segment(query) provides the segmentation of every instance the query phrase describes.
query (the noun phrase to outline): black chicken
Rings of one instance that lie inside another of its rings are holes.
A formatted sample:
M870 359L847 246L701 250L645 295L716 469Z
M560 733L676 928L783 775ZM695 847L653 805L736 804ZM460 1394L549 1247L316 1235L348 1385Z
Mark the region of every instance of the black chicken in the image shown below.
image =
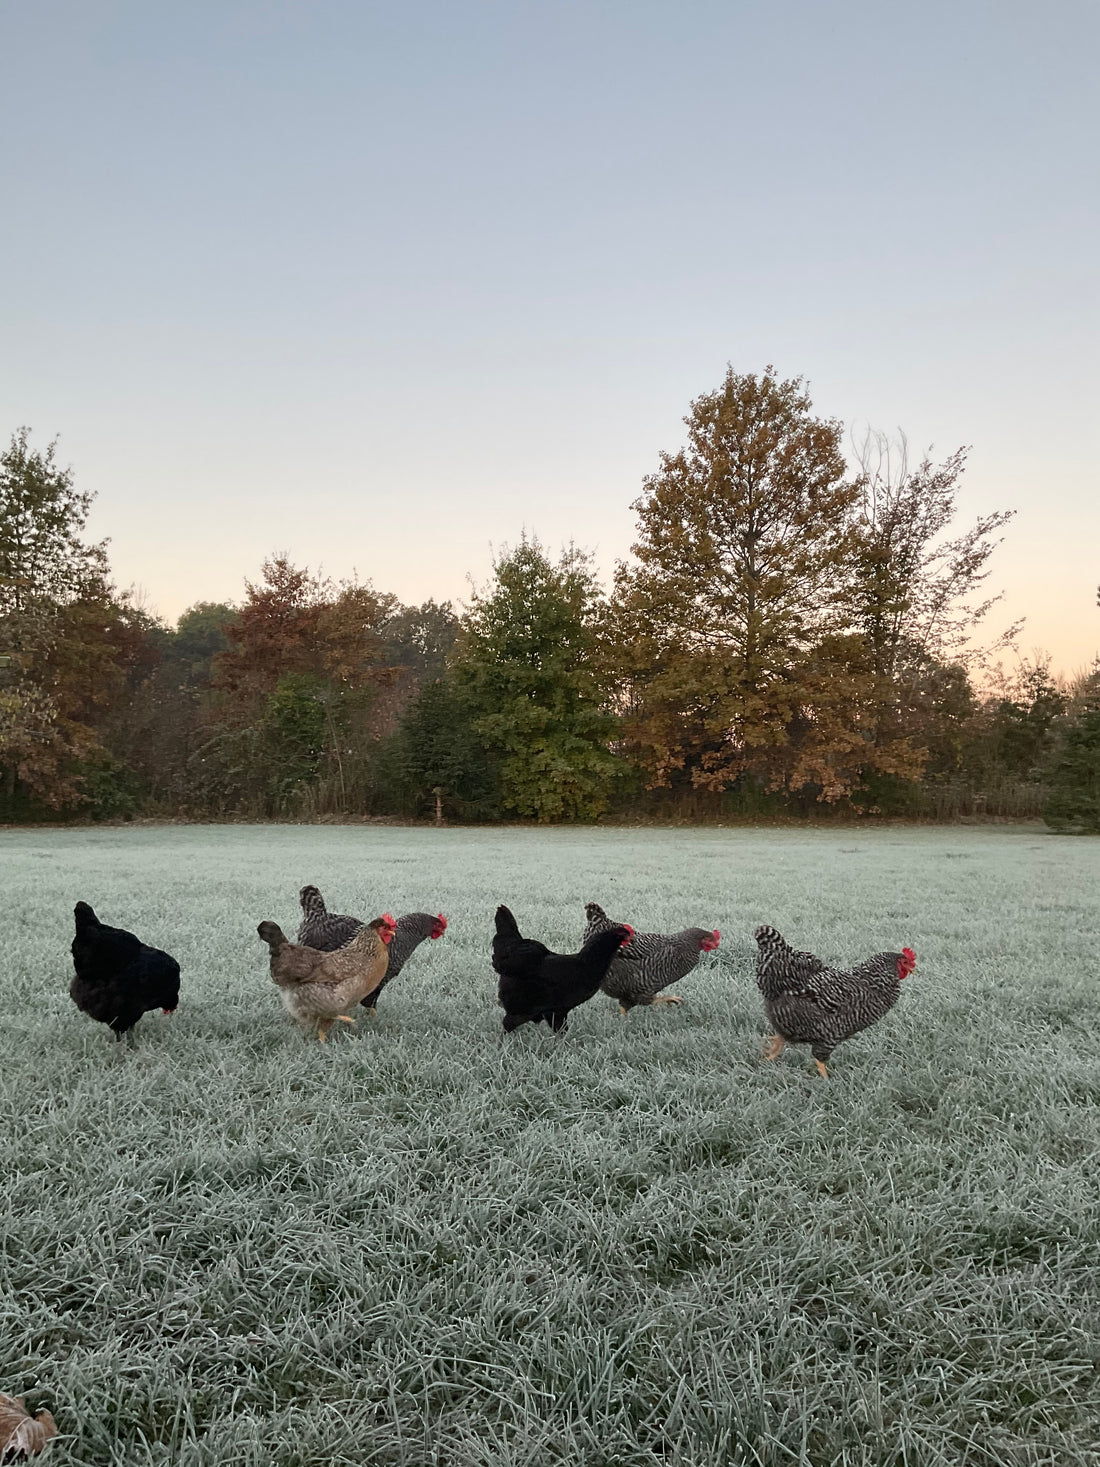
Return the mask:
M505 1013L502 1032L507 1034L526 1022L546 1021L556 1034L565 1028L571 1010L594 997L618 948L632 936L632 928L626 925L613 926L593 936L576 955L553 954L543 943L522 937L512 912L502 904L496 911L496 933L492 948L492 966L499 976L498 1000Z
M117 1039L131 1032L143 1013L158 1008L172 1014L178 1005L180 974L179 963L164 951L146 945L128 931L102 924L88 903L78 902L74 910L76 933L71 949L76 973L68 990L77 1007L94 1019L111 1027Z

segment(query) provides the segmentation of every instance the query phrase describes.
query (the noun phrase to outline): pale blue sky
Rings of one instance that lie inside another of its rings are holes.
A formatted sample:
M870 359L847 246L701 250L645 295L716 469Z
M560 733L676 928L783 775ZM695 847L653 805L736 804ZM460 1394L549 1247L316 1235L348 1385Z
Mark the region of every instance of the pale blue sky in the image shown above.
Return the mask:
M0 0L0 437L27 422L41 443L57 433L82 486L98 492L93 529L111 536L115 572L172 617L193 600L235 597L272 549L340 576L354 569L407 600L463 596L467 571L483 580L496 545L532 528L551 546L574 537L608 570L632 542L631 502L661 449L678 446L689 399L719 382L725 367L806 375L821 413L907 432L915 447L973 445L964 509L1018 508L994 569L1009 615L1029 615L1022 647L1046 646L1066 669L1081 666L1100 648L1097 307L1100 8L1093 0L897 3L893 0L561 0L370 3L366 0Z

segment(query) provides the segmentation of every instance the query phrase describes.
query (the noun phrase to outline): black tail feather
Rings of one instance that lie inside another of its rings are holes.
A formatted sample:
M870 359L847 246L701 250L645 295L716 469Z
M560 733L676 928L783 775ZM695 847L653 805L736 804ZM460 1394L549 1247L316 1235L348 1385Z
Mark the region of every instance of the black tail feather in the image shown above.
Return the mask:
M88 928L97 928L101 925L92 907L84 901L78 901L74 909L74 914L77 930Z
M496 932L499 937L520 937L520 932L515 918L510 909L503 905L497 907L495 916Z

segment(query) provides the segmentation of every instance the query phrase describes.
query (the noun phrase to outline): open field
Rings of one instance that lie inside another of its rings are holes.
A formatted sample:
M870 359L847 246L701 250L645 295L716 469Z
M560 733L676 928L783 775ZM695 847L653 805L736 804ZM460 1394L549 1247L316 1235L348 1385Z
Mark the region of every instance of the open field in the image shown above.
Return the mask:
M736 1464L1091 1465L1100 1440L1100 842L1050 837L1037 828L641 831L427 830L282 826L2 833L0 1059L3 1249L0 1259L0 1388L51 1408L68 1439L52 1448L52 1463L169 1467L436 1464L440 1467L720 1467ZM525 1026L502 1049L488 949L493 907L506 899L529 934L575 948L588 898L641 927L720 926L723 946L681 985L683 1010L635 1010L625 1022L602 995L577 1012L565 1037ZM302 1038L282 1010L255 927L263 917L296 926L298 886L314 880L336 911L444 910L451 930L419 950L370 1018L323 1047ZM909 943L920 963L888 1018L837 1051L828 1083L815 1078L805 1050L759 1065L763 1016L752 978L752 926L764 919L834 962ZM184 982L177 1016L146 1015L130 1053L68 1000L72 905L79 898L180 958Z

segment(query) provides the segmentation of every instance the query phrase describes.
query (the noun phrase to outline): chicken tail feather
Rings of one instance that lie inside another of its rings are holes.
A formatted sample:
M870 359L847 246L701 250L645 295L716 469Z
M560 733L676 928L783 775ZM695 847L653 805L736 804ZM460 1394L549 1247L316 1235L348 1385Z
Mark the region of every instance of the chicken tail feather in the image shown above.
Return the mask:
M74 909L74 915L77 932L85 931L89 929L97 929L101 926L92 907L84 901L78 901Z
M281 929L276 923L269 921L263 921L258 925L257 930L259 936L269 947L273 953L286 944L286 939Z
M496 910L495 919L497 935L501 937L519 937L520 933L516 920L510 909L501 904Z

